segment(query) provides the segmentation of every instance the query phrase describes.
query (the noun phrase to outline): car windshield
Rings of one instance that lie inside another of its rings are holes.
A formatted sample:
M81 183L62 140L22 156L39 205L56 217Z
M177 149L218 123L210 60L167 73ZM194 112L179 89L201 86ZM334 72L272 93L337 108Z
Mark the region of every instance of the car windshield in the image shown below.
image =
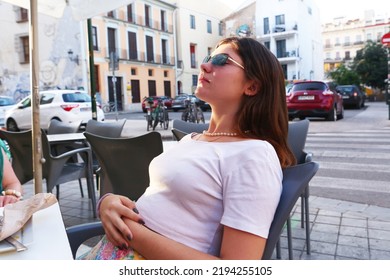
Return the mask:
M91 99L89 95L85 93L81 92L76 92L74 93L65 93L62 95L65 102L91 102Z
M11 98L0 98L0 106L5 106L14 105L15 103L13 99Z
M326 89L326 86L322 83L302 83L298 84L295 84L292 89L294 91L312 90L322 90L322 91Z
M348 93L352 93L354 91L353 87L338 87L338 89L342 92Z

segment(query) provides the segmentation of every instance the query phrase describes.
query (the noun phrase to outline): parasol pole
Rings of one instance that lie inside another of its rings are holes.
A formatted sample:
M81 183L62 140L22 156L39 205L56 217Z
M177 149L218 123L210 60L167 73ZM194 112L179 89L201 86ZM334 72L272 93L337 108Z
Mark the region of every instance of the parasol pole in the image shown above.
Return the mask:
M97 116L96 97L96 87L95 83L96 79L95 80L94 61L93 38L92 37L92 27L91 18L87 19L87 27L88 41L89 57L90 77L91 100L92 104L91 103L92 113L92 119L97 120Z
M40 127L40 122L39 105L40 101L39 90L39 61L38 38L37 4L38 0L30 0L30 12L29 16L30 28L29 46L30 50L30 84L32 96L31 98L32 116L32 150L34 182L35 193L42 193L42 164L44 160L42 158L41 132Z

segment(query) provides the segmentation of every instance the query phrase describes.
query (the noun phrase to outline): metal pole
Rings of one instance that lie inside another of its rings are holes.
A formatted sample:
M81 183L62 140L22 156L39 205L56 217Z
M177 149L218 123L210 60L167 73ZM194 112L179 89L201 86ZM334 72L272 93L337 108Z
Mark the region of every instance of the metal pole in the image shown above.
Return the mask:
M40 101L39 90L39 61L38 38L38 22L37 18L38 14L37 9L37 4L38 0L30 0L30 12L29 16L30 20L30 36L29 40L30 52L30 82L32 89L31 88L32 97L31 95L32 111L32 148L34 187L35 193L42 193L42 163L44 163L44 159L42 157L41 132L40 127L40 118L39 105Z
M94 60L93 40L92 35L92 26L91 19L88 19L87 22L88 43L89 55L90 76L90 80L91 98L92 118L92 119L97 120L97 116L96 97L96 88L95 81Z
M114 100L115 108L116 120L118 120L118 116L117 103L116 86L116 80L115 71L115 67L113 67L113 78L112 76L113 90Z
M115 70L118 65L116 54L116 52L111 52L110 55L110 67L112 70L112 79L113 89L114 105L115 103L114 109L115 107L116 120L118 120L118 111L117 104L116 85L116 81Z
M390 98L389 94L390 78L390 44L387 44L387 55L388 71L387 80L386 89L386 93L388 109L388 118L390 121Z

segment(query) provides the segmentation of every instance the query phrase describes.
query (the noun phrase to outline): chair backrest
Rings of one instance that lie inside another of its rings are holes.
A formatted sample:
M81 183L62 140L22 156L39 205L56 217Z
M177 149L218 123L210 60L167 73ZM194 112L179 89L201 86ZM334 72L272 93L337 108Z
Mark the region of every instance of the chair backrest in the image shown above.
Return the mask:
M149 185L149 165L152 159L163 152L163 147L161 134L157 132L151 132L137 137L129 138L112 138L104 137L85 132L84 133L98 160L102 170L102 174L101 195L111 192L129 197L133 200L137 200L144 192Z
M112 138L118 138L120 137L126 121L126 119L122 119L117 121L110 121L100 122L92 119L87 122L87 123L85 131L96 135Z
M78 132L80 128L81 122L82 121L77 122L67 123L60 121L56 119L54 119L50 121L47 133L50 134L57 134L74 133Z
M0 130L0 138L6 140L10 148L11 153L12 157L12 166L16 175L19 180L21 184L23 184L33 179L33 168L32 161L33 163L32 154L32 134L31 130L24 131L20 132L13 132L2 130Z
M99 222L94 222L76 225L66 228L66 231L74 260L76 257L77 251L81 244L82 244L89 239L98 236L106 234L102 225L101 221L97 221Z
M208 129L209 125L208 123L198 123L186 122L182 120L176 119L174 119L172 124L173 128L177 129L188 134L193 132L202 133L203 131Z
M174 138L175 140L180 141L183 137L187 135L189 133L187 133L175 128L172 128L171 130Z
M290 215L290 213L301 194L318 170L319 166L317 162L307 162L309 163L300 164L287 168L283 170L283 188L279 203L275 213L273 221L270 228L269 234L263 254L262 259L271 259L273 251L282 231L284 225Z
M307 136L309 127L309 120L305 119L300 121L294 122L290 122L289 124L288 135L288 144L295 157L297 161L297 163L304 163L306 154L304 151Z

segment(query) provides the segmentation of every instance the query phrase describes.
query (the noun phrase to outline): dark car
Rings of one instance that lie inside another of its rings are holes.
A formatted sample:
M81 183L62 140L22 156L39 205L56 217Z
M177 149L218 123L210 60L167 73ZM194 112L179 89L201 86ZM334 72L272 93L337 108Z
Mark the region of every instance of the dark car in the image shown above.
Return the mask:
M186 106L186 101L189 96L188 94L179 94L181 95L177 95L172 101L172 107L171 107L174 112L176 112L180 110L184 110Z
M191 95L184 93L182 93L174 98L172 102L172 107L173 111L178 112L176 111L184 109L186 108L186 104L189 100L190 97L193 102L194 102L200 107L202 111L206 111L211 109L210 105L197 97L194 95L193 94Z
M155 108L157 106L159 98L160 99L163 101L164 107L165 105L167 109L171 109L172 103L172 98L171 98L167 96L151 96L149 97L145 97L142 102L142 110L145 114L147 111L146 107L147 107L146 103L148 103L148 98L149 100L152 99L153 101L152 109L153 108Z
M340 85L336 87L337 92L339 92L342 96L344 105L347 106L352 106L358 109L359 109L365 106L365 97L366 99L365 93L360 90L358 86L354 85Z
M290 120L297 118L303 119L307 117L320 117L330 121L335 121L338 119L342 119L344 115L344 109L342 96L338 93L336 91L333 83L328 83L320 81L306 81L295 83L289 92L286 93L286 98L289 117Z

